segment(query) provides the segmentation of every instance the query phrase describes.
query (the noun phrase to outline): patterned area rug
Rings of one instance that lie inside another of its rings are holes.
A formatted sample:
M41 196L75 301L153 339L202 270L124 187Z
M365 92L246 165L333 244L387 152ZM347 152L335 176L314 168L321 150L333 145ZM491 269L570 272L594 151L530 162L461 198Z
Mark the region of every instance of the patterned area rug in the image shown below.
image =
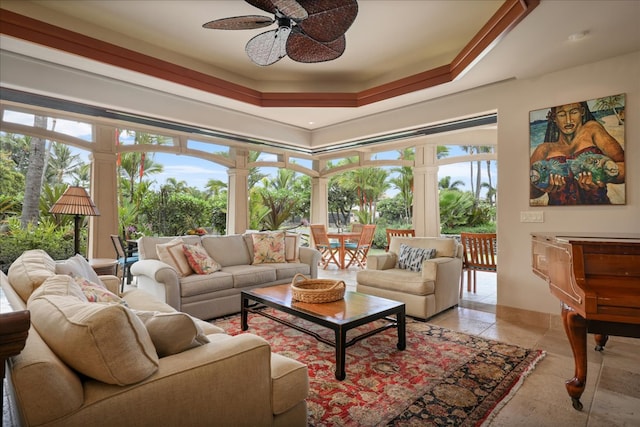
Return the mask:
M397 331L393 328L367 338L346 349L346 379L340 382L335 379L335 350L310 336L261 316L249 314L249 331L264 338L270 343L273 351L300 361L308 365L311 390L308 398L309 426L420 426L442 425L475 426L489 421L517 390L526 376L545 355L543 351L527 349L449 330L407 318L407 349L401 352L397 348ZM281 316L332 339L334 333L303 320L269 309L271 314ZM213 322L233 335L241 333L239 315L218 320ZM358 329L358 333L373 326L369 325Z

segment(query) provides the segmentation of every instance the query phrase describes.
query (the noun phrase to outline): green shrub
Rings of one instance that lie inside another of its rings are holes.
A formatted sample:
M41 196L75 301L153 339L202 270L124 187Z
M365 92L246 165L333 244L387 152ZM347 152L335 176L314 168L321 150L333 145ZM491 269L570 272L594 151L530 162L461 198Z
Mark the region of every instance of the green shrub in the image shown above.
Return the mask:
M57 260L64 259L74 255L74 234L73 227L58 227L50 220L43 220L36 226L31 224L25 229L20 228L20 218L14 217L8 220L8 231L2 232L0 240L0 269L6 273L10 265L25 251L33 249L41 249L47 252L52 258ZM82 228L80 240L81 247L80 248L81 253L86 253L86 230Z

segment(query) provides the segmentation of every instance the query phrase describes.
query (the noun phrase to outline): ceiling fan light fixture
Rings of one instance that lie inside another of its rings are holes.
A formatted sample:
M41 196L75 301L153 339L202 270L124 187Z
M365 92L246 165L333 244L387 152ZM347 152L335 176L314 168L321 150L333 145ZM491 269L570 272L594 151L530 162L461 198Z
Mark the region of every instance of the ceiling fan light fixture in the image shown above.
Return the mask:
M358 11L357 0L246 0L246 2L260 9L275 14L273 19L258 15L252 15L218 19L204 24L203 28L214 29L251 29L265 27L277 21L278 29L262 33L250 39L245 48L246 53L253 62L262 66L271 65L287 55L294 61L305 63L325 62L336 59L344 53L346 46L345 33L354 21Z

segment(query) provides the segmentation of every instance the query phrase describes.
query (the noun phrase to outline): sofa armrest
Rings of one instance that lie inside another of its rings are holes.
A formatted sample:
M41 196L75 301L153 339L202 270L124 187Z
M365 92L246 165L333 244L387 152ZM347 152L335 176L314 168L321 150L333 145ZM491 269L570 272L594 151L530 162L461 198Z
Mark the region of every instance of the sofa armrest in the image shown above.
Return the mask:
M120 285L121 281L117 276L111 275L103 275L98 277L100 278L100 279L109 291L117 295L120 295Z
M456 257L439 257L423 261L422 276L423 279L435 281L439 280L450 282L454 281L459 283L462 266L461 258Z
M321 253L314 248L306 247L299 247L299 256L300 262L310 265L310 278L318 278L318 264L321 259Z
M161 261L153 259L147 259L138 261L131 265L131 273L136 276L138 288L150 293L163 302L168 304L178 311L182 311L181 304L180 279L175 269L167 264Z
M397 261L397 257L395 253L391 252L387 252L387 253L375 255L368 255L367 258L366 269L377 270L384 270L391 269L395 268Z
M91 412L109 414L111 418L106 422L111 425L139 424L152 425L199 425L203 424L261 426L272 425L273 411L271 400L271 351L267 341L253 334L242 334L232 337L226 336L207 344L173 355L161 358L158 371L142 382L122 388L89 381L85 388L85 406L94 406ZM87 418L87 425L96 421Z

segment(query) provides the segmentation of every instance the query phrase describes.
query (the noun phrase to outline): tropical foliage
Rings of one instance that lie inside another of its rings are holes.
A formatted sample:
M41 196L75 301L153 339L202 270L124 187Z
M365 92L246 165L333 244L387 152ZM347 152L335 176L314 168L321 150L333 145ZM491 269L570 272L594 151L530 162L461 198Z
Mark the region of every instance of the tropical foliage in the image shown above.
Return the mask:
M0 263L10 262L14 256L31 247L51 247L52 252L62 257L70 255L73 247L73 217L48 214L49 209L69 184L85 186L89 185L89 166L66 145L32 137L3 133L0 137L0 184L3 189L0 199L0 232L4 233L0 248ZM167 144L172 141L166 137L122 130L119 135L137 148L118 155L118 214L122 237L135 238L141 235L178 235L203 228L210 233L225 234L227 209L227 183L212 178L202 190L176 178L169 178L159 186L153 178L163 171L163 166L154 160L153 150L144 150L142 146ZM353 222L378 224L374 244L383 247L386 243L385 228L411 228L414 182L413 167L349 167L359 160L356 156L329 163L329 167L345 167L345 171L333 175L329 181L328 203L330 224L346 228ZM249 229L272 230L297 227L310 217L311 177L286 169L276 169L268 174L265 168L250 167L248 177L249 189ZM465 191L463 182L444 177L439 181L442 232L448 234L466 230L495 230L495 194L491 174L491 162L470 162L471 191ZM397 159L412 161L416 157L413 148L397 151ZM469 153L481 153L491 151L486 147L461 147ZM262 153L250 150L248 160L249 165L258 161ZM86 251L86 217L82 229L81 250ZM35 126L52 126L45 118L35 116ZM450 153L448 147L438 147L437 156L442 159ZM484 166L488 182L482 182L480 171ZM614 99L606 107L615 108ZM482 188L486 198L480 198ZM228 156L226 152L216 154ZM394 195L388 196L390 189Z

